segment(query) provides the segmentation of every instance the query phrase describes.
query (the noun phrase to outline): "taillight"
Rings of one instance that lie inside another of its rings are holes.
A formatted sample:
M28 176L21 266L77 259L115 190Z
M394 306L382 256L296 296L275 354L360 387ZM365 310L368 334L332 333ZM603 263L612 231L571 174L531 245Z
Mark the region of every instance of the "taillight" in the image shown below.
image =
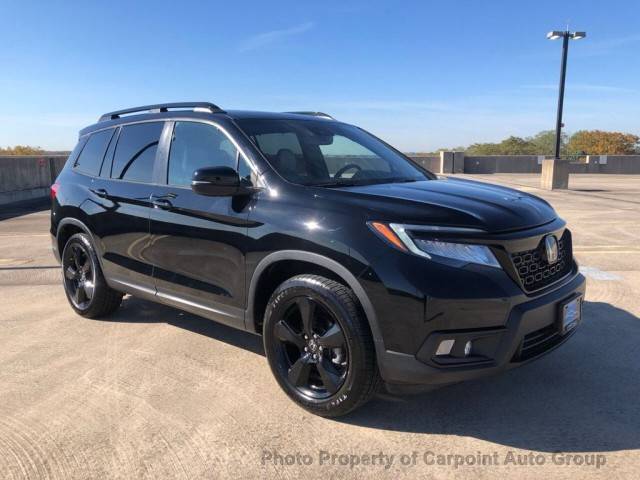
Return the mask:
M55 183L51 185L50 190L50 197L52 201L55 199L60 186L59 183Z

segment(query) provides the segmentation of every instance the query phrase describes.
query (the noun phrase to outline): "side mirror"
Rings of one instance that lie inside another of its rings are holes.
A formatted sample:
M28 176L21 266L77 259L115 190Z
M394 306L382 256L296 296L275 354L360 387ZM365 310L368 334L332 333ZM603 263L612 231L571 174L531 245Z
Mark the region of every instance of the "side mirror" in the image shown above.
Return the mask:
M241 187L240 177L237 171L229 167L205 167L195 171L192 176L191 187L194 192L201 195L214 196L231 196L243 193Z

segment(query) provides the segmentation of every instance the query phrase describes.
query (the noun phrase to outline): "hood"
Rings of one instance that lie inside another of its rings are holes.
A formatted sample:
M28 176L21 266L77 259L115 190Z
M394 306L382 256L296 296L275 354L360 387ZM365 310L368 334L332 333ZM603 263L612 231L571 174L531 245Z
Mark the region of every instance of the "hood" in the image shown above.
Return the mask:
M406 183L381 184L341 188L341 192L350 192L362 207L369 206L372 219L402 223L416 223L478 228L491 232L498 232L531 228L548 223L557 218L557 214L547 202L535 196L509 188L475 181L448 178L441 180L435 180Z

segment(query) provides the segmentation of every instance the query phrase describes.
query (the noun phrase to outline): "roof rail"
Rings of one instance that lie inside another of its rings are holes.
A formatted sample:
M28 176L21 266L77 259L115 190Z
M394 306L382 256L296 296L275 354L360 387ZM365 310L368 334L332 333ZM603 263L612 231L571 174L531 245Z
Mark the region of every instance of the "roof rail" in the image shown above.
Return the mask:
M283 112L286 113L294 114L307 115L312 116L321 117L334 120L334 117L322 112L312 111L290 111L288 112Z
M176 103L170 103L149 105L131 108L105 113L99 118L99 122L120 118L123 115L141 112L150 112L154 113L159 112L166 112L170 109L184 109L191 108L195 110L199 110L201 109L210 111L212 113L224 113L224 110L212 103L206 102L180 102Z

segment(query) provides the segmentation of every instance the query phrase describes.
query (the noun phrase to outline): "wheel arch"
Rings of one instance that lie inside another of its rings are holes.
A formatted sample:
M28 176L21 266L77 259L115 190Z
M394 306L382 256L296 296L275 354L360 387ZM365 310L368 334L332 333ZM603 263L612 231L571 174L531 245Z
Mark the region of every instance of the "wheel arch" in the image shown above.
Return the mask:
M102 270L102 256L97 243L93 234L87 225L79 219L72 217L65 217L58 222L56 234L56 239L59 255L61 256L67 241L73 235L77 233L84 233L88 235L94 248L96 251L96 256Z
M319 269L314 272L298 272L302 273L322 273L323 270L329 273L332 278L345 284L354 292L362 308L370 328L376 347L377 355L385 350L374 307L365 291L356 277L346 268L336 261L322 255L310 252L295 250L281 250L268 255L260 261L254 271L249 284L247 302L247 309L245 313L245 329L255 333L261 333L261 319L255 318L265 311L259 306L259 287L272 266L289 262L300 262L308 264Z

